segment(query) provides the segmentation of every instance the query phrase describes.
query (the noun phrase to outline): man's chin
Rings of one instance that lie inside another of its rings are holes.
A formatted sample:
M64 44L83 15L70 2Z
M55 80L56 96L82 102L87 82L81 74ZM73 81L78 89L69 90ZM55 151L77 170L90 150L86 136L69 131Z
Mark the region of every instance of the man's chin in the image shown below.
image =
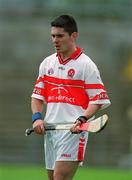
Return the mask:
M56 48L56 51L57 53L61 53L61 50L58 48Z

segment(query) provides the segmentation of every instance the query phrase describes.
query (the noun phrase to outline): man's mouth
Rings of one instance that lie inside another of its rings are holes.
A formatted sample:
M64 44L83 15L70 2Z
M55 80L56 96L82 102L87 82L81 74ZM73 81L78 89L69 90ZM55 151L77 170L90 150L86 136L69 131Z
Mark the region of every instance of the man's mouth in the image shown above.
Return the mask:
M56 50L59 50L60 48L60 46L59 45L55 45Z

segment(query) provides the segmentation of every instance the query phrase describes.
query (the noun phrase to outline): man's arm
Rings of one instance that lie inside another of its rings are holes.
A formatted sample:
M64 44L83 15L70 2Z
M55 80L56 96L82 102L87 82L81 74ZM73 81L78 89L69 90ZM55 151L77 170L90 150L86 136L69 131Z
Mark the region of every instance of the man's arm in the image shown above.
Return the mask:
M38 113L38 112L42 113L43 105L43 101L35 98L32 98L31 101L31 109L33 114ZM34 131L38 134L43 134L45 130L44 126L44 122L41 117L40 119L38 119L34 121L32 126L33 126Z
M101 109L101 105L99 104L89 104L88 108L86 109L83 115L84 116L88 119L92 117L94 115ZM79 130L78 129L81 122L78 120L76 120L76 121L72 128L71 127L71 132L76 133L81 131Z
M84 116L88 117L86 118L88 119L90 118L97 113L101 108L101 105L99 104L90 104L86 110L85 109Z

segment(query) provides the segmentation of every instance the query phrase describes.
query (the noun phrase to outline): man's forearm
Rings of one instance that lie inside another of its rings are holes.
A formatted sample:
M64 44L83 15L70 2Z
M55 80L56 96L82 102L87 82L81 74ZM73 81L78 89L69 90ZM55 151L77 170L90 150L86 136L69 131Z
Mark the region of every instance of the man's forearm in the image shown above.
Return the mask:
M43 101L35 98L32 98L31 101L31 109L33 114L37 112L42 112L43 106Z
M86 110L85 109L84 116L88 117L86 118L88 119L90 118L94 115L100 110L101 106L102 105L96 104L90 104Z
M33 114L32 117L33 127L34 131L38 134L43 134L45 130L44 129L44 123L42 119L41 113L43 108L43 101L40 100L35 98L32 98L31 101L31 109Z

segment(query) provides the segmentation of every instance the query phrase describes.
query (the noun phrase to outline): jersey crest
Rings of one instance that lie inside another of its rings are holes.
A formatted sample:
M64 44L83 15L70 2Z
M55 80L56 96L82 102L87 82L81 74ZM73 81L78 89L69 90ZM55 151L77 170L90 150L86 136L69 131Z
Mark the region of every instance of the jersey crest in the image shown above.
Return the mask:
M54 74L54 72L53 68L50 68L48 71L48 75L50 75Z
M68 70L68 75L67 73L68 78L73 78L73 77L75 74L75 70L73 68Z

